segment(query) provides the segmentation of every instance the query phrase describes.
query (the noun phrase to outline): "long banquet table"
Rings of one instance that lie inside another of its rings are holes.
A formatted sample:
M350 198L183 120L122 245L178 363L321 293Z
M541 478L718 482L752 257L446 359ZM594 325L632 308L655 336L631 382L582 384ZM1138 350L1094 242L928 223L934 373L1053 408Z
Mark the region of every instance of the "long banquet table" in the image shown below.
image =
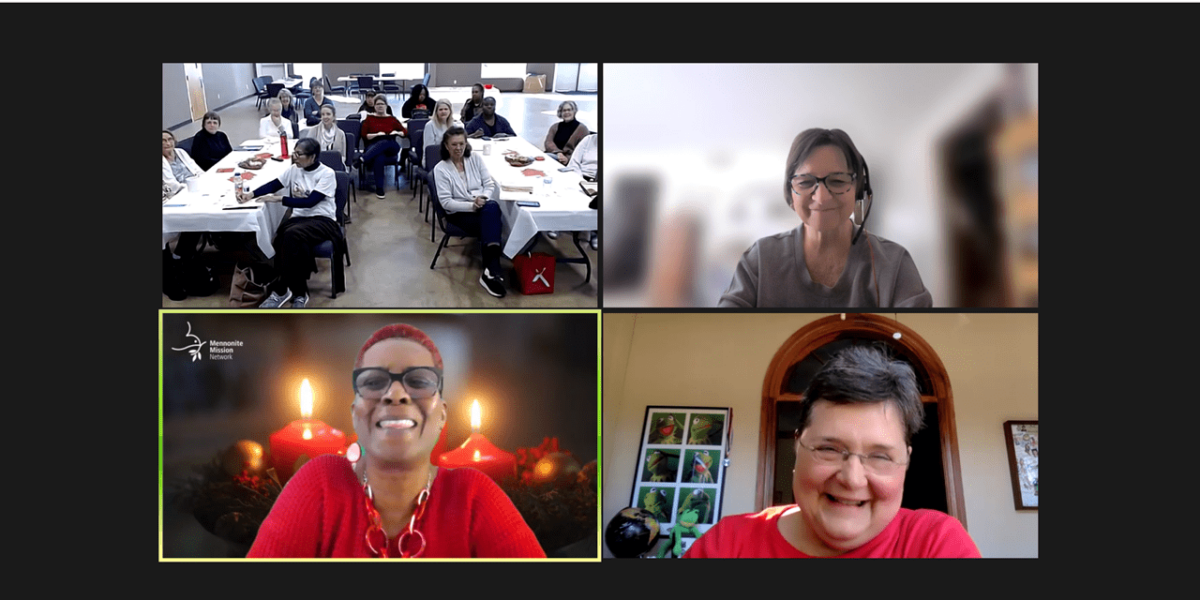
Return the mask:
M559 171L563 166L531 143L519 137L486 140L475 138L469 140L473 153L479 154L498 187L497 196L503 216L506 242L503 248L504 254L511 259L521 252L541 231L573 232L573 240L581 258L558 258L560 262L583 263L587 269L587 279L590 280L591 263L579 240L579 232L597 231L598 211L589 207L592 198L581 190L582 175L573 171ZM505 152L514 152L523 156L545 158L523 167L514 167L505 160ZM539 201L540 207L517 206L516 201ZM542 175L528 175L533 171L539 171ZM531 188L531 191L518 191L519 188Z
M290 158L279 161L268 159L260 170L239 169L236 164L255 155L269 153L276 158L282 154L278 139L246 140L239 147L261 145L261 150L232 152L207 171L194 179L192 186L179 192L163 203L163 247L167 245L170 239L183 232L253 232L259 247L268 259L274 256L273 237L287 209L281 203L254 201L239 205L234 195L235 189L231 178L237 170L255 174L249 181L252 190L277 178L291 166ZM295 140L289 140L289 156L295 144Z

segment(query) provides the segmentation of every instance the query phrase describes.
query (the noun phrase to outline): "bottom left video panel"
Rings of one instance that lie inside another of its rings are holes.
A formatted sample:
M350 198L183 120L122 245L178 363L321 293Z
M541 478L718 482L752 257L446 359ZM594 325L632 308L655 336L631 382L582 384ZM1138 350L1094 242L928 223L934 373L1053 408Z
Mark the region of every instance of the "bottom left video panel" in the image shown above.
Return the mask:
M510 312L273 312L269 314L165 310L160 312L159 491L160 560L323 559L377 559L382 558L599 560L598 503L600 311Z

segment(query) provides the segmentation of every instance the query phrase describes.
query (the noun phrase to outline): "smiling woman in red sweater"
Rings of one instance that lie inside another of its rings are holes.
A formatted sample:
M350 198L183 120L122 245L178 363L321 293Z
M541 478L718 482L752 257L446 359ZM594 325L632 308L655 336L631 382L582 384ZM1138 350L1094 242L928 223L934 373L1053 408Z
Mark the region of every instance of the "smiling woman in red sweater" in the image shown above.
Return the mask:
M351 406L361 457L354 463L335 455L320 456L306 463L287 484L261 527L248 558L545 558L536 537L503 491L483 473L472 469L439 469L431 465L430 456L446 420L446 405L442 397L442 359L434 343L418 328L397 323L379 330L367 340L359 354L353 374L355 400Z

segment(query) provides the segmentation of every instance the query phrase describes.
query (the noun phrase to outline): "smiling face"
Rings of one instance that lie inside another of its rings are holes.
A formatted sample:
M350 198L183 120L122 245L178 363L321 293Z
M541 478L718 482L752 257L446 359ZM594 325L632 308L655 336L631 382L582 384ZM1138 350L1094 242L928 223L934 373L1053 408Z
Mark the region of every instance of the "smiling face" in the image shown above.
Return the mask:
M799 194L792 190L792 208L808 228L815 231L826 232L849 226L849 220L854 208L854 185L844 192L836 194L830 192L825 182L821 182L811 191ZM793 174L821 178L825 177L832 173L850 173L851 170L842 151L834 146L822 146L815 149L796 169Z
M575 119L575 107L568 103L563 105L560 109L560 116L564 122L569 122Z
M333 109L328 106L323 106L320 111L320 115L321 121L326 128L330 128L334 125L336 118Z
M467 144L465 135L459 134L445 137L445 142L451 159L456 162L463 160L464 155Z
M911 450L905 443L904 427L900 412L891 402L841 405L819 400L813 405L809 424L795 444L796 466L793 478L793 492L800 510L799 528L800 551L820 556L843 554L861 546L875 537L893 520L901 506L905 475L904 469L891 477L868 473L859 458L851 456L846 462L831 464L819 462L811 451L801 447L801 443L808 447L829 446L862 454L884 452L906 463Z
M172 135L166 132L162 132L162 149L164 156L168 155L173 149L175 145L175 141Z
M425 399L414 400L401 382L394 380L378 400L369 400L357 395L352 406L352 414L355 430L367 460L381 466L394 465L412 466L428 461L447 417L446 406L438 392ZM370 347L363 356L362 367L382 368L392 373L400 373L412 367L435 367L433 355L419 343L401 338L389 338Z

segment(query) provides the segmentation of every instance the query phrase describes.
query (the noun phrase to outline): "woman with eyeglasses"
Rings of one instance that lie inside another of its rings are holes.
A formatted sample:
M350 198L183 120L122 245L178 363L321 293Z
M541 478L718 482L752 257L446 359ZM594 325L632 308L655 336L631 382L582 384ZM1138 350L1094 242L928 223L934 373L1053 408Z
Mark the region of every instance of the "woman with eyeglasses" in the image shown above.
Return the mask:
M398 139L407 136L407 131L404 125L388 112L388 106L385 95L377 94L373 101L374 113L367 115L361 126L361 133L364 144L363 164L373 171L374 175L376 197L383 200L385 191L384 176L386 164L394 160L402 151Z
M443 360L434 342L424 332L407 324L393 324L376 331L360 349L351 374L354 396L350 409L358 440L345 457L333 455L318 456L303 465L284 488L258 532L248 557L256 558L545 558L537 539L507 496L488 476L474 469L439 469L433 465L431 454L447 421L447 405L443 395Z
M905 477L912 453L911 439L924 423L924 412L914 371L907 363L889 357L883 349L867 346L852 346L838 353L813 377L801 401L800 425L794 442L795 464L792 481L795 504L770 507L758 513L725 517L701 535L686 552L683 558L799 558L822 557L867 558L980 558L979 550L961 524L951 516L935 510L901 508Z
M569 100L561 103L556 114L562 120L551 126L544 141L544 151L563 165L568 165L572 154L577 146L589 133L587 126L576 120L577 106L575 102Z
M250 192L236 191L238 203L242 203L261 197L263 202L281 202L283 206L292 208L291 216L280 224L276 231L273 243L275 254L272 260L279 276L270 286L270 294L258 308L279 308L290 299L292 308L301 309L306 307L309 299L307 281L310 274L316 271L314 256L315 247L326 241L341 242L342 233L336 219L336 176L333 170L319 162L320 145L314 138L303 138L296 143L291 155L293 165L278 178Z
M737 308L772 307L797 308L895 307L931 308L932 298L906 248L863 229L870 212L872 193L867 164L847 134L839 129L807 129L794 139L787 159L784 184L785 201L802 222L796 229L759 239L742 256L729 287L720 298L719 306Z

